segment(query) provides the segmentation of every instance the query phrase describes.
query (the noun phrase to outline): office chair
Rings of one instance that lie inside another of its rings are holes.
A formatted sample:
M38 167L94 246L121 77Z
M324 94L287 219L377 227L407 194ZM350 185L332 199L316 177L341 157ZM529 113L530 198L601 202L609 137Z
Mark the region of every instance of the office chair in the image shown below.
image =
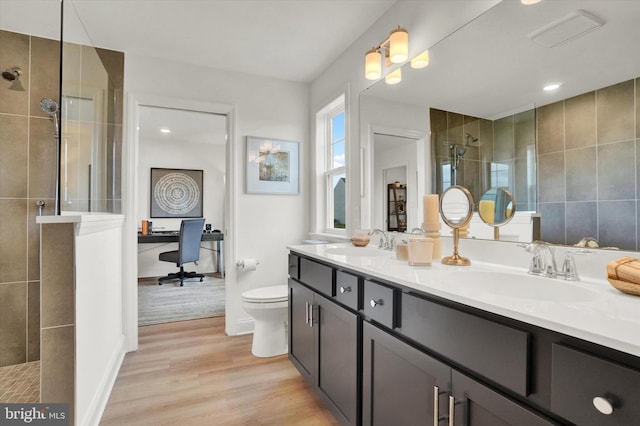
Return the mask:
M200 246L205 218L202 219L193 219L183 220L181 223L179 238L179 246L178 250L160 253L158 260L175 263L180 268L180 272L170 274L158 279L158 284L162 285L163 281L180 279L180 286L183 286L183 280L190 278L199 278L202 283L204 275L194 272L184 272L184 263L196 262L199 260Z

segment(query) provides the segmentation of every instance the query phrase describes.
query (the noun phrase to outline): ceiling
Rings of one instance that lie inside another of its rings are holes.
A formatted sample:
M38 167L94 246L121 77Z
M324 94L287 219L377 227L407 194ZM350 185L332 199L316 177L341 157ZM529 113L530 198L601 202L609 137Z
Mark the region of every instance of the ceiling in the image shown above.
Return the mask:
M137 0L65 0L74 9L85 28L94 46L155 57L161 57L188 64L307 83L312 81L394 4L396 0L170 0L159 1Z

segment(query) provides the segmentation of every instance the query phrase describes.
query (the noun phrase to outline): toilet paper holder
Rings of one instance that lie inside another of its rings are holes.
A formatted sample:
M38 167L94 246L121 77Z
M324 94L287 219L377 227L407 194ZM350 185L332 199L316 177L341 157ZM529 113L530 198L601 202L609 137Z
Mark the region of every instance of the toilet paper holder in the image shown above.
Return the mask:
M237 260L236 262L236 266L240 268L244 268L245 266L244 260ZM256 265L258 265L260 264L259 260L256 260Z

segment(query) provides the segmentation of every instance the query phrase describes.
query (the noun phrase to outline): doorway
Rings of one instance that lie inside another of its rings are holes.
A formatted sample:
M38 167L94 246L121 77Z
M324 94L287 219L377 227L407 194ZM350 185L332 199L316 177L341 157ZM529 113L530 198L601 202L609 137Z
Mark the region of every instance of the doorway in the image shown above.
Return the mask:
M221 233L224 226L227 135L227 115L218 113L153 105L140 105L138 109L138 147L136 215L139 225L144 220L151 222L153 234L161 236L178 234L182 217L152 217L161 215L151 209L152 200L156 195L152 186L151 170L194 171L202 175L200 194L202 213L208 230ZM197 264L184 265L186 270L199 272L206 275L201 283L198 279L185 281L183 288L176 281L167 281L160 287L156 278L177 271L177 265L157 260L160 253L178 249L178 242L139 243L137 252L138 274L138 322L140 326L224 315L224 301L225 287L223 258L224 244L212 241L202 241L200 247L200 258Z

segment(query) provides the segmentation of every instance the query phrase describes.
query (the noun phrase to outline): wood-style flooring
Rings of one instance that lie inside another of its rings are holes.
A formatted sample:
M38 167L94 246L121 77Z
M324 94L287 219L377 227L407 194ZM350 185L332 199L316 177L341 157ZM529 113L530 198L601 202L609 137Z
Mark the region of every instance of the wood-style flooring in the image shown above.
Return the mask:
M146 326L139 329L139 350L126 355L100 425L185 425L312 425L317 426L338 424L334 417L322 404L285 355L271 358L256 358L250 353L252 335L228 337L224 332L224 316L204 319Z

